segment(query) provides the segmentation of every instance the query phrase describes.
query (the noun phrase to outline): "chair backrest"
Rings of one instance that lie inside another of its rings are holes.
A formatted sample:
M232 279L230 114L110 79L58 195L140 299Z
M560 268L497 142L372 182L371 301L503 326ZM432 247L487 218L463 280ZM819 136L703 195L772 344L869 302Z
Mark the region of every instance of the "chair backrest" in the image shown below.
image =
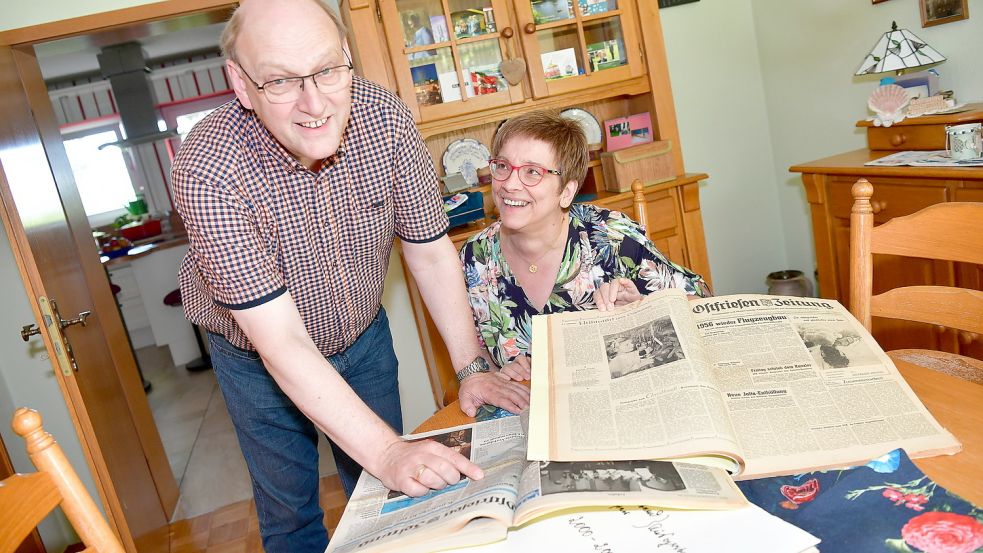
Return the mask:
M0 553L8 553L16 550L25 537L56 507L61 506L66 516L86 546L85 552L102 553L123 553L124 549L81 482L60 447L51 435L43 429L41 416L34 410L20 408L15 412L12 425L16 433L24 438L28 455L39 472L28 474L16 474L0 482L0 544Z
M850 311L870 330L872 316L900 319L943 326L977 334L983 333L983 291L951 286L909 286L894 288L873 297L873 254L886 254L983 265L983 203L949 202L935 204L910 215L896 218L874 228L871 201L873 186L865 179L860 179L852 187L854 202L851 214Z
M637 179L632 182L631 187L633 194L633 200L635 216L635 221L637 222L643 227L647 229L648 225L647 224L646 203L644 193L644 183L640 180Z

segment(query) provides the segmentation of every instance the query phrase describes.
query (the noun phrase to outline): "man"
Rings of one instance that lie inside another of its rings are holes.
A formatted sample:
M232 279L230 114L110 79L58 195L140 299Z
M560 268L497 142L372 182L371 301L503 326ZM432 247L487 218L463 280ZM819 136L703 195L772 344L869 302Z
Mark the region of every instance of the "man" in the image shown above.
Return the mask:
M528 390L481 365L459 262L449 238L432 162L405 106L386 90L353 75L343 26L334 11L315 0L246 0L231 18L221 38L230 80L238 100L217 109L192 130L173 164L172 175L175 203L185 222L191 246L180 272L183 303L189 319L208 329L213 364L251 475L265 551L323 551L328 540L318 502L317 429L329 436L345 491L350 495L362 466L388 487L415 496L457 482L461 476L482 478L482 471L462 456L433 441L402 443L395 355L381 296L394 234L402 239L404 256L462 379L460 396L462 409L470 415L484 402L518 412L528 405Z

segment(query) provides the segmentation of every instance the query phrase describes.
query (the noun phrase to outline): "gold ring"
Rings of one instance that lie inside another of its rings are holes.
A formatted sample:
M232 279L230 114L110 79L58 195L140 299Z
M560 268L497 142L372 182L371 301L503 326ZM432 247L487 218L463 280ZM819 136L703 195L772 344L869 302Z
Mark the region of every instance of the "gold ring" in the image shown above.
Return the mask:
M421 464L418 468L414 477L418 480L420 479L427 468L426 466Z

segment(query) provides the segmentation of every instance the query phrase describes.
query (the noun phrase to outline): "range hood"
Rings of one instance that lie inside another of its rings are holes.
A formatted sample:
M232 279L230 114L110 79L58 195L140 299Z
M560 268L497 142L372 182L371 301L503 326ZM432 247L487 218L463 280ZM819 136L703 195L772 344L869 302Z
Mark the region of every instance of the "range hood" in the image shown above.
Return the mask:
M176 130L159 131L158 116L155 108L156 102L148 75L151 71L146 65L144 53L140 44L135 42L128 42L103 48L97 57L102 76L109 81L120 117L127 139L101 145L100 149L110 146L127 147L177 136Z

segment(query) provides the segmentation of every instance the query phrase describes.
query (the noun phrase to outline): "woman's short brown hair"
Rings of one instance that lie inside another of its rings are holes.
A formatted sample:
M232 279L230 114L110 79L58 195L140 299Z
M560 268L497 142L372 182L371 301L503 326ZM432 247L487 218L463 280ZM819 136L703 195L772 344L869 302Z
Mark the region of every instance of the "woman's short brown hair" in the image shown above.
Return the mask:
M562 173L561 179L563 185L572 180L577 182L578 188L582 185L587 173L589 157L587 140L584 131L575 121L561 117L558 110L542 110L526 113L506 120L497 131L492 144L492 155L497 157L506 143L516 138L528 138L538 140L548 145L552 150L558 165L557 169Z
M233 13L224 28L220 38L220 47L223 55L227 58L238 62L235 52L235 46L242 24L242 16L238 7ZM347 35L347 30L340 16L326 1L320 0L313 0L329 17L334 23L338 31L340 43L344 45Z

